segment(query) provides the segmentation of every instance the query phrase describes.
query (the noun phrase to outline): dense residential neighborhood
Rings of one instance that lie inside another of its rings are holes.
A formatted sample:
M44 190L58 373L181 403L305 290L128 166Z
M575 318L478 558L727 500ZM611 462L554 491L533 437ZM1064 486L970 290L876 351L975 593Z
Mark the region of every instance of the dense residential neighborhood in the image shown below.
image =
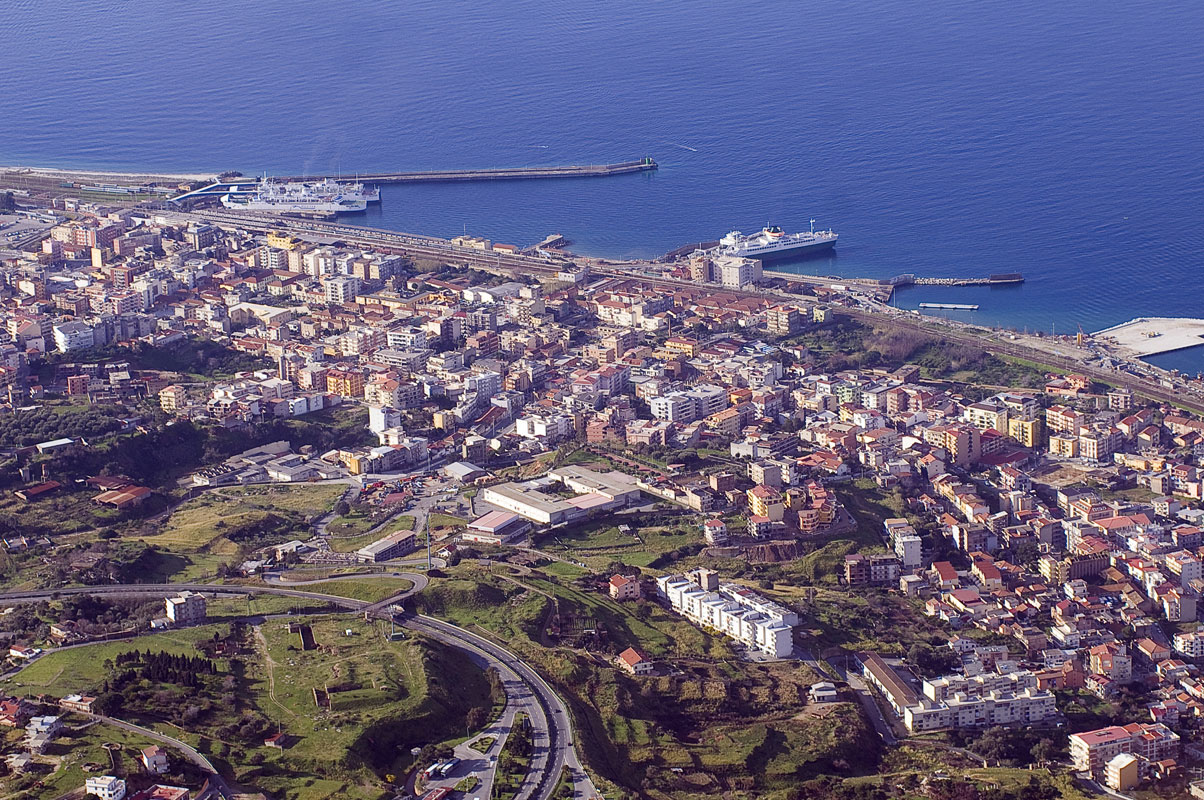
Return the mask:
M718 652L800 682L799 703L817 714L830 705L886 744L933 741L1016 766L1062 762L1085 786L1186 792L1204 708L1204 635L1196 630L1204 568L1204 420L1084 376L998 361L952 380L922 340L893 360L860 358L880 335L842 317L839 299L823 291L789 300L744 290L763 278L697 254L673 268L696 283L664 292L636 277L594 276L584 266L556 279L421 261L393 252L192 221L153 211L79 204L43 212L41 252L0 251L7 330L0 369L12 414L36 414L61 402L111 412L68 436L13 431L6 452L20 467L11 493L28 509L80 484L99 492L91 500L147 543L141 521L211 499L246 503L265 487L332 488L331 500L307 515L257 504L254 519L212 525L229 547L213 575L276 585L305 569L425 570L496 590L492 569L513 569L501 583L552 599L533 640L597 657L594 679L676 691L688 670L711 675ZM112 442L177 428L223 438L220 451L142 478L76 472ZM31 732L8 761L14 770L36 769L62 722L34 712L46 697L14 695L3 713ZM113 635L210 625L203 591L167 595L159 613ZM109 636L60 619L45 637L11 636L9 658L16 670L47 657L42 649ZM24 560L70 542L48 530L37 538L9 529L4 549ZM889 633L845 616L840 640L829 626L846 602L896 614ZM71 562L71 569L101 583L118 581L111 548ZM85 790L99 797L143 796L151 787L126 795L126 776L89 776ZM105 686L71 685L62 710L93 715L90 696ZM1020 754L987 756L999 729L1032 738ZM687 629L715 641L691 652L664 643ZM150 744L141 750L148 774L164 774L168 751ZM667 792L680 774L650 762L644 767ZM288 624L303 651L318 647L307 624ZM263 745L288 759L287 724ZM318 708L332 709L331 697L315 689ZM404 607L394 602L391 638Z

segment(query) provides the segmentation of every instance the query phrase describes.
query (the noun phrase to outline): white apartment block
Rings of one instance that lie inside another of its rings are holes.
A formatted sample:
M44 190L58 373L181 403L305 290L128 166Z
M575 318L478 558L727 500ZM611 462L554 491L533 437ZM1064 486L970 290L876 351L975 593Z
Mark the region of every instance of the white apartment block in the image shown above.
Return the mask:
M1184 633L1176 634L1173 638L1173 649L1187 658L1196 659L1204 658L1204 633L1198 632Z
M720 584L716 575L708 570L697 570L686 575L667 575L657 579L657 593L675 611L701 627L714 631L777 658L789 657L793 651L793 628L799 623L796 613L741 586L730 584Z
M86 779L85 786L85 793L94 795L102 800L123 800L127 791L125 781L113 776L93 776Z
M991 673L983 673L968 677L956 674L923 681L923 693L929 700L942 701L959 694L970 696L984 696L992 692L1010 692L1017 693L1029 688L1036 688L1038 684L1035 674L1028 670L1016 670L1005 674Z
M352 276L343 275L324 280L325 297L327 304L344 304L352 302L360 293L360 280Z
M718 274L719 282L728 287L740 287L754 284L760 281L762 277L762 265L759 260L730 256L721 256L714 260Z
M921 704L904 709L904 722L909 731L916 732L940 729L1005 725L1013 723L1032 724L1047 720L1057 715L1055 698L1051 692L1030 687L1019 692L991 691L979 696L960 693L938 702L925 699Z
M654 418L674 422L687 423L698 419L695 399L684 392L673 392L662 396L653 398L649 403L651 413Z
M532 439L541 439L551 443L570 437L574 431L574 426L572 418L561 414L533 414L519 418L516 422L515 432L522 437Z

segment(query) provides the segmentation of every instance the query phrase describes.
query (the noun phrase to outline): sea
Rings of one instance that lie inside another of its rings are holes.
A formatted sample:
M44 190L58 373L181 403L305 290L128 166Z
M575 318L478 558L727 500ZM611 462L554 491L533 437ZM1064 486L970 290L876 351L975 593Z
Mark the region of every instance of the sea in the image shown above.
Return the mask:
M736 229L833 227L841 236L834 254L777 268L820 275L967 277L1021 271L1026 283L1015 288L910 288L896 293L900 308L933 301L980 305L957 317L1031 332L1088 333L1139 316L1204 316L1204 9L1197 0L861 0L764 0L758 3L670 0L496 0L486 3L457 0L219 0L188 4L172 0L6 0L0 20L0 163L99 169L293 174L604 163L653 156L659 171L608 178L384 187L382 203L351 222L434 235L472 234L524 246L556 231L571 240L574 252L611 258L650 257ZM1151 358L1159 366L1204 371L1204 347Z

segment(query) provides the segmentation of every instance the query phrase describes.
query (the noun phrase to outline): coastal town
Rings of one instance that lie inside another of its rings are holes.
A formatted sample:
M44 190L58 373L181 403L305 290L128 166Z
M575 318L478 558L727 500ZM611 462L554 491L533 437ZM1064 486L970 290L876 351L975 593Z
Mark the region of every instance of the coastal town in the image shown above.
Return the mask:
M0 317L9 336L0 349L7 490L4 585L10 665L0 715L14 797L54 797L41 783L110 800L298 793L256 766L285 763L329 726L347 725L395 675L328 675L303 687L322 725L305 731L272 677L272 713L251 712L219 729L259 756L242 770L239 757L138 712L158 682L194 688L206 697L234 692L241 670L327 668L318 655L356 658L358 643L414 648L397 626L443 616L501 648L510 644L568 664L547 691L569 696L573 728L597 724L580 756L557 706L518 706L500 687L431 742L408 739L363 772L364 796L621 797L653 796L1006 797L1015 770L1039 797L1204 797L1204 673L1198 602L1204 592L1204 429L1193 381L1083 352L1082 370L1063 367L1070 344L1035 363L969 336L954 345L882 309L869 288L785 280L752 259L697 251L652 270L474 238L388 242L282 217L213 215L146 202L110 204L92 194L41 205L10 194L0 217ZM852 756L813 755L820 773L720 762L702 743L704 698L730 731L839 723L864 735ZM133 760L113 757L67 787L63 730L77 740L124 713L143 719L123 733L147 737ZM67 621L60 592L175 584L106 621ZM292 584L296 601L342 604L343 622L279 621L290 605L252 613L250 595ZM111 674L98 680L68 668L37 687L27 675L81 647L108 647ZM889 749L949 757L905 787L884 778ZM83 498L73 527L37 528L35 519L69 498ZM206 630L169 654L139 653L140 638ZM337 578L401 581L382 594L337 595ZM506 602L515 615L538 603L521 637L488 612ZM544 778L522 741L528 728L555 754ZM647 715L694 699L698 728ZM327 492L313 508L277 501L290 491ZM612 687L609 709L583 685ZM230 605L208 639L214 602ZM118 543L146 547L126 564ZM69 431L63 421L104 412ZM177 572L143 568L174 558Z

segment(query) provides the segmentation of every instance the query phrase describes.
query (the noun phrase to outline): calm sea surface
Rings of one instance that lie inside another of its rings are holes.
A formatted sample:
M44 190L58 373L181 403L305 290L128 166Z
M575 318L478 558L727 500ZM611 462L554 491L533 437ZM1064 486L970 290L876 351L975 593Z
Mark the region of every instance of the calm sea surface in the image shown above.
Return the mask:
M606 179L385 187L382 207L360 216L364 223L441 236L467 232L522 245L562 231L582 254L647 257L736 228L751 232L767 222L802 230L812 217L842 234L836 255L787 267L822 274L882 277L903 273L955 277L1021 270L1029 280L1021 289L910 289L897 295L901 307L928 301L979 303L971 319L1023 329L1089 332L1139 315L1204 316L1204 6L1187 0L966 2L899 0L732 3L613 0L607 3L501 0L491 3L419 0L209 2L82 0L7 0L0 15L0 162L94 168L303 173L609 162L651 155L662 165L659 172ZM1204 347L1154 359L1161 365L1204 371Z

